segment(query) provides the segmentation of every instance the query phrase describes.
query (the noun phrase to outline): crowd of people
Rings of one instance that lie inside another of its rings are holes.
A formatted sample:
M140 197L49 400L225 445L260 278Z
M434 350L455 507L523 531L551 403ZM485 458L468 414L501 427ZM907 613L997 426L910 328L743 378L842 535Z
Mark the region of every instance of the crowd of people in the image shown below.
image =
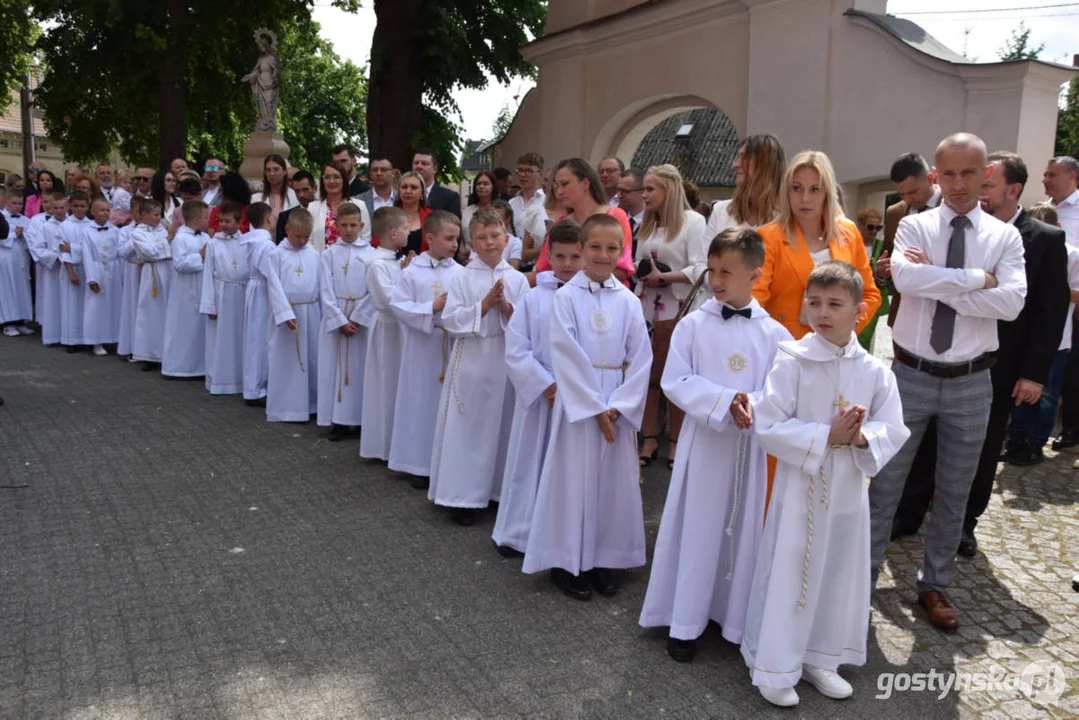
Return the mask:
M796 683L804 679L831 699L852 695L837 667L864 664L871 595L889 540L916 532L933 499L917 595L930 623L945 631L959 627L958 613L947 598L957 556L976 553L975 526L986 508L999 459L1022 466L1040 461L1062 399L1065 428L1054 449L1079 445L1079 362L1073 347L1075 299L1079 299L1079 164L1071 157L1053 158L1042 177L1048 200L1027 211L1018 202L1029 177L1025 162L1013 152L988 152L980 138L962 132L940 141L932 167L918 154L897 158L889 174L902 201L888 208L846 209L828 156L809 150L791 158L770 134L747 137L737 153L733 197L703 206L672 164L637 170L610 156L596 167L577 157L547 169L537 152L520 156L515 173L481 172L467 201L436 182L437 155L421 148L405 173L373 157L364 183L348 146L336 147L316 178L274 154L266 158L260 193L212 156L194 173L183 160L126 175L105 165L61 179L34 165L21 189L8 178L0 227L0 318L6 336L40 333L43 344L121 356L168 377L201 378L209 394L239 394L274 422L308 422L313 414L333 442L359 436L359 456L385 462L464 527L497 502L493 541L503 557L523 556L524 573L547 571L560 590L577 601L617 592L617 570L646 565L640 469L656 460L665 436L671 478L639 624L667 628L670 657L688 663L710 621L742 651L754 684L773 705L797 705ZM895 360L889 369L868 351L880 318L892 325Z

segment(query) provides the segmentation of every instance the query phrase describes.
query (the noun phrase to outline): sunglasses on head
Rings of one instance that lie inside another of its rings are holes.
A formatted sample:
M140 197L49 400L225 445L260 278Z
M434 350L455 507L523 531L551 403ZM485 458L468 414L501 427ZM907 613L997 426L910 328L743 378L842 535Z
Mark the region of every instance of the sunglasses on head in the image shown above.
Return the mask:
M204 171L209 172L216 172L221 170L223 166L217 165L204 165Z

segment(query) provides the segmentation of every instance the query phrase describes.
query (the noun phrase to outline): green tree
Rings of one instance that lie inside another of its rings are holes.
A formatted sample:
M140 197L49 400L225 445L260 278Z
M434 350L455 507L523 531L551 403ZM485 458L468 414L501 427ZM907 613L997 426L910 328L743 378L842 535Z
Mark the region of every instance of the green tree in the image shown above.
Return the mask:
M1030 43L1031 30L1026 27L1025 22L1021 21L1013 30L1011 36L1002 49L997 53L1001 61L1033 60L1038 58L1045 47L1044 42L1036 47L1032 47Z
M425 118L424 105L447 119L460 114L451 94L457 88L484 89L490 76L503 84L516 76L532 76L535 69L520 56L519 46L540 35L546 16L545 0L488 0L478 3L473 0L373 0L377 22L372 43L367 112L370 153L388 158L399 167L409 167L410 153L424 133L430 134L430 111ZM457 153L456 148L436 147L444 165Z
M1064 108L1060 110L1058 117L1055 151L1057 155L1068 155L1079 158L1079 76L1070 82Z
M30 67L33 46L39 31L31 16L28 0L0 0L0 48L4 48L4 57L0 65L0 112L6 111L13 101L12 91L23 86L24 78Z
M47 27L36 45L47 71L36 96L50 134L61 142L68 158L82 162L106 157L114 147L129 161L165 165L172 158L194 151L218 153L231 163L237 161L246 131L254 126L255 110L251 94L238 79L251 69L258 51L252 34L257 27L280 29L310 21L311 0L156 0L152 2L118 2L114 0L34 0L35 18ZM333 0L340 7L356 10L359 0Z
M508 104L504 103L501 108L492 128L492 138L496 140L502 139L508 131L513 121L514 116L510 109Z

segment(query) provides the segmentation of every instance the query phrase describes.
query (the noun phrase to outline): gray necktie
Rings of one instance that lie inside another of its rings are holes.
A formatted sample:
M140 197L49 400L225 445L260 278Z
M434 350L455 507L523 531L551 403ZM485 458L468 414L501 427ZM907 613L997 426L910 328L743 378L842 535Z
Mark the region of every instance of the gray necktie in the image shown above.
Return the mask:
M931 325L930 347L938 354L942 354L952 347L956 315L956 311L950 306L938 301ZM960 215L951 220L952 233L947 251L946 268L960 268L964 267L965 247L965 229L972 224L966 216Z

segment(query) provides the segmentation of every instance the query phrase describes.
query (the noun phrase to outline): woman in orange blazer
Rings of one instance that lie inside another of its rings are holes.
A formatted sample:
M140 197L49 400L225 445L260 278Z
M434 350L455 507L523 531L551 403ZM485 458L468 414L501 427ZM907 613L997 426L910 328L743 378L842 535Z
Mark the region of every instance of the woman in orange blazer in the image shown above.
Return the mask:
M859 320L856 333L867 327L881 303L881 295L875 283L871 266L856 225L841 215L834 172L828 156L820 152L806 151L795 157L785 173L779 220L759 229L765 244L766 256L761 277L754 287L753 295L765 310L798 340L813 330L804 322L803 302L808 276L817 264L830 260L844 261L855 267L862 276L867 313Z

